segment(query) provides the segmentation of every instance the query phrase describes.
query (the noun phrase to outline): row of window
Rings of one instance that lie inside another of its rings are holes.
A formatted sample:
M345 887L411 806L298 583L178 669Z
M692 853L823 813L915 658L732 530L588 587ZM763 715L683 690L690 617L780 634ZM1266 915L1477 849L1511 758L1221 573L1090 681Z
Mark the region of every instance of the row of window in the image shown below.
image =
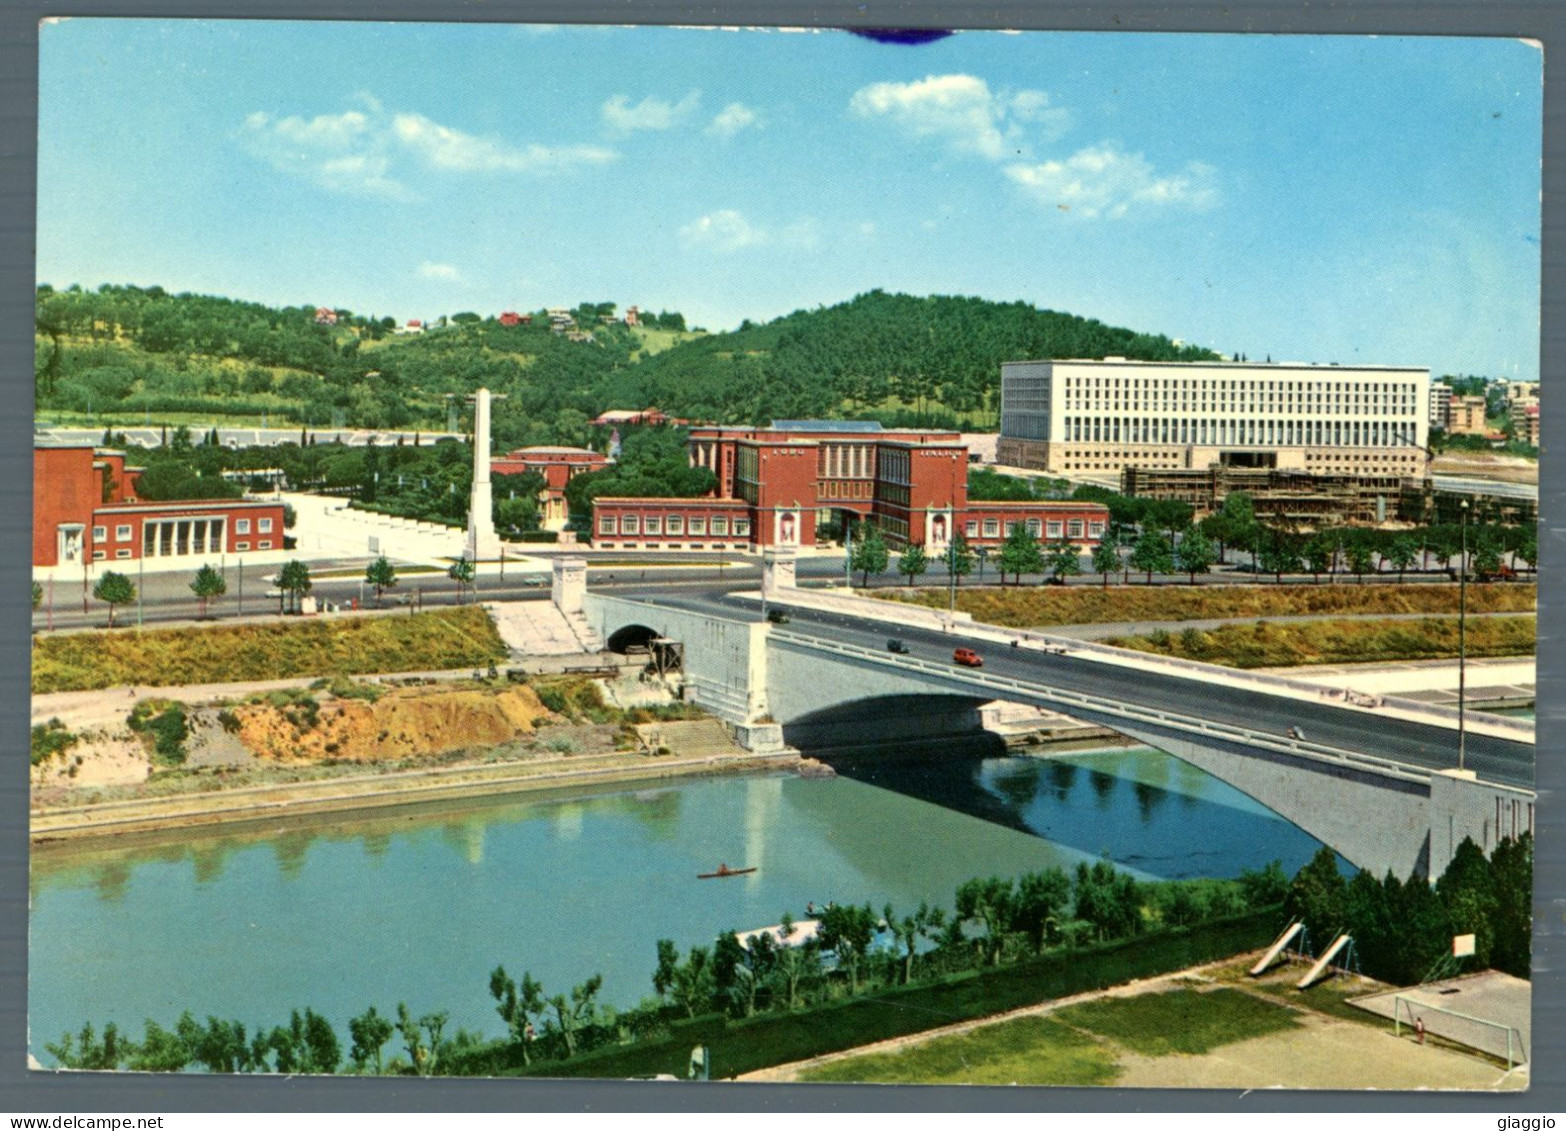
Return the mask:
M1065 537L1080 539L1084 536L1085 522L1081 519L1072 519L1063 521L1058 519L1044 520L1034 518L1024 520L1027 532L1035 538L1046 537L1050 539ZM987 517L981 520L970 519L965 522L965 536L969 538L979 537L982 529L982 536L986 538L997 538L1001 536L1001 520L993 517ZM1095 520L1085 524L1090 537L1101 537L1104 531L1104 521ZM1005 520L1004 530L1005 536L1010 536L1018 525L1018 520Z
M115 542L133 541L131 524L116 524L115 529ZM251 533L251 519L235 519L233 532L237 535L247 535ZM273 522L272 518L261 518L256 521L256 534L267 534L272 532ZM93 530L93 542L104 543L108 541L106 525L94 525Z
M117 548L114 555L117 560L127 560L132 558L132 551L127 548ZM247 552L252 548L249 541L243 541L235 543L234 552ZM274 543L270 540L262 540L256 543L255 549L259 551L272 549ZM106 560L107 554L105 550L93 550L92 560L97 561ZM198 550L194 552L207 552Z
M1063 437L1066 441L1198 444L1253 444L1269 446L1326 446L1379 447L1395 443L1416 444L1414 425L1379 421L1309 421L1254 419L1157 419L1094 416L1064 418Z
M656 542L633 541L622 543L618 548L642 550L684 550L745 551L751 548L748 543L724 543L714 542L710 544L699 542L670 542L666 543ZM614 542L596 542L595 545L600 549L612 550L618 547Z
M871 497L872 485L870 481L857 481L837 482L828 480L820 484L820 497L834 499L866 499Z
M599 517L598 530L599 535L634 535L705 536L709 530L709 519L705 516L685 516L676 514L667 516L653 515L640 516L632 514L618 516L606 514ZM730 532L730 519L725 516L712 516L710 520L710 533L716 537L727 537ZM750 519L737 517L732 520L733 534L737 537L748 537L750 533Z

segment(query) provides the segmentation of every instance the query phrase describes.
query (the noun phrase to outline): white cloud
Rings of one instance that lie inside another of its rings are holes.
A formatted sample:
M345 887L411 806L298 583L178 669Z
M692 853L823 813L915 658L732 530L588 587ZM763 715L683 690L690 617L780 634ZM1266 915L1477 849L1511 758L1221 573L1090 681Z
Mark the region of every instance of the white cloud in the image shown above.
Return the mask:
M728 254L755 247L770 246L808 249L819 245L819 227L813 219L804 218L775 231L753 224L736 210L721 210L703 216L680 228L678 234L686 248L710 250L722 254Z
M240 144L247 152L277 169L312 182L328 190L353 195L366 195L398 200L417 199L406 186L389 176L390 160L383 140L366 114L354 110L336 115L321 115L310 119L294 116L279 118L260 111L247 115L239 133Z
M538 172L559 170L582 165L600 165L615 160L616 154L610 149L583 145L553 148L532 143L520 148L444 126L418 114L398 114L393 118L392 131L397 141L424 162L434 168L462 172L529 171Z
M705 130L705 134L727 140L748 127L759 127L759 119L757 114L742 103L736 102L728 105L716 116Z
M942 139L955 151L998 161L1010 151L1025 150L1029 139L1055 140L1069 124L1069 112L1050 106L1047 93L1030 89L1008 93L993 93L984 79L964 74L948 74L908 83L880 82L859 89L850 100L850 110L862 118L888 121L910 137Z
M1082 149L1067 159L1006 166L1006 175L1041 203L1084 218L1119 218L1134 210L1174 207L1199 210L1215 206L1219 198L1216 169L1195 160L1178 173L1161 176L1141 153L1127 153L1108 143Z
M604 103L601 110L605 123L614 131L625 134L640 130L667 130L678 124L695 111L700 101L700 92L693 90L675 104L650 95L634 106L630 105L629 96L622 94L613 96Z
M372 94L360 91L353 98L365 108L307 118L296 116L279 117L259 110L246 117L237 134L239 143L248 153L278 169L334 192L406 201L420 199L395 173L396 166L411 163L442 173L545 173L606 164L618 156L612 149L586 145L549 147L533 143L523 146L469 134L414 113L384 114L379 100Z
M462 274L454 265L424 261L417 267L416 274L421 278L438 280L450 282L462 282Z

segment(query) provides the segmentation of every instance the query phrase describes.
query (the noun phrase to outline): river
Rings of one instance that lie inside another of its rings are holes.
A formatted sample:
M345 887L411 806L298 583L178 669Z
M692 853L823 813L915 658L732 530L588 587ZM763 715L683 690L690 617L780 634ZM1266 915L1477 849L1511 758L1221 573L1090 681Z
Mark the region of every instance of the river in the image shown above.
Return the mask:
M973 875L1011 875L1106 855L1142 878L1230 876L1278 858L1291 873L1320 846L1313 839L1220 782L1161 753L1145 749L1075 754L1052 759L964 756L851 764L834 780L767 775L698 780L650 788L447 804L85 846L47 846L34 852L31 882L29 1014L32 1053L49 1064L43 1045L90 1020L99 1028L109 1019L138 1036L145 1017L170 1026L184 1009L270 1027L306 1005L332 1019L346 1043L346 1021L373 1003L384 1016L404 1000L415 1013L449 1009L452 1025L496 1036L502 1028L487 992L488 973L500 963L516 976L528 969L552 994L601 972L604 1001L624 1007L650 996L657 938L705 945L720 931L769 925L827 899L909 909L924 899L950 908L956 885ZM759 870L737 879L697 880L720 863Z

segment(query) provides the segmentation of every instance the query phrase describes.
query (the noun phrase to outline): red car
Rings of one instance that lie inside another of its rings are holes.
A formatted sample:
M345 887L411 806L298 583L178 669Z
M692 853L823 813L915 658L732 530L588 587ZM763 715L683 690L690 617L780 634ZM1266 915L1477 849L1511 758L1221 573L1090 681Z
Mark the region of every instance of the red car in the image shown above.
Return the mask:
M958 648L954 651L953 658L954 662L960 665L977 668L983 667L983 659L974 650L967 648Z

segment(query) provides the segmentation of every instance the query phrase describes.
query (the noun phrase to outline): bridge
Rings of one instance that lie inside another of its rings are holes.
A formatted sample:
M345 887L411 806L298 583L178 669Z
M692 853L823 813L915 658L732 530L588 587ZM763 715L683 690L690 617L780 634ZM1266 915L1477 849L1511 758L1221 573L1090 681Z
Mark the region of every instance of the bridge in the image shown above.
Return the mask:
M684 590L633 597L588 593L580 562L557 562L554 595L564 611L580 611L612 649L659 638L683 643L686 696L731 724L742 742L758 750L974 733L980 706L996 700L1036 705L1117 731L1214 774L1374 874L1439 876L1465 836L1484 848L1534 827L1533 728L1524 721L1469 714L1464 770L1456 769L1457 721L1455 709L1386 697L1372 706L1330 696L1317 685L974 623L966 615L792 588L792 562L767 553L762 597L788 607L788 624L768 624L753 598ZM955 666L950 659L956 646L972 647L986 659L982 669ZM886 650L892 635L908 644L908 655Z

